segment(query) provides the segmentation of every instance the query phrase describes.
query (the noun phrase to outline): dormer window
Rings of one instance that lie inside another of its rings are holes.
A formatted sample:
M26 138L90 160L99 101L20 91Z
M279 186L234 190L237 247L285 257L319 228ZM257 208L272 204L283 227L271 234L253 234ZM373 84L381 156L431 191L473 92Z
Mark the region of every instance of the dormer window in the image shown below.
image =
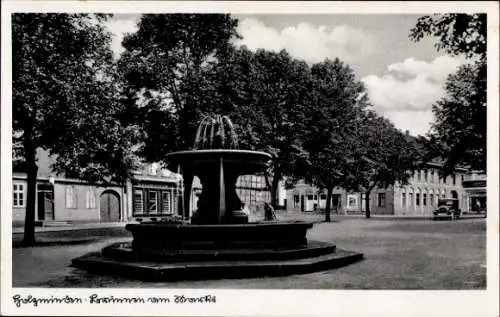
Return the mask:
M158 165L158 163L152 163L151 165L150 163L149 170L149 175L157 175Z

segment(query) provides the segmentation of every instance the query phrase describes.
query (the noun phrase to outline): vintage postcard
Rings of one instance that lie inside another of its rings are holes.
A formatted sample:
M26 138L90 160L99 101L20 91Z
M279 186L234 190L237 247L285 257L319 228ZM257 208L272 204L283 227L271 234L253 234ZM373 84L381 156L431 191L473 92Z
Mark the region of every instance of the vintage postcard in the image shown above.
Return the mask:
M2 1L1 206L1 315L330 316L498 316L499 292L498 126L499 110L499 2L408 2L262 1Z

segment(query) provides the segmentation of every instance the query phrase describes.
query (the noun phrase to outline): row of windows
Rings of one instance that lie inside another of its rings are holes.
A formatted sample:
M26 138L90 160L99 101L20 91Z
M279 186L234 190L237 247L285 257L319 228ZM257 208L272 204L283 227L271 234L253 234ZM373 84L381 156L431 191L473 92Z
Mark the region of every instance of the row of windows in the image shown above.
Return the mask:
M236 186L238 188L245 188L260 189L264 189L267 187L264 176L254 175L244 175L239 177Z
M420 206L422 202L423 207L424 206L428 206L426 205L434 206L438 198L439 200L439 194L430 194L422 193L424 194L416 193L415 196L415 204L416 206ZM401 196L402 206L407 206L407 202L409 206L413 206L414 201L413 200L413 193L408 193L408 201L406 193L402 193ZM440 197L444 198L447 196L443 193ZM429 198L429 200L426 199Z
M386 198L385 193L379 193L378 196L378 207L385 207L386 202ZM357 205L357 198L349 195L348 200L348 207L353 207ZM298 208L300 203L300 195L294 195L293 198L293 204L294 208ZM311 201L312 200L317 200L318 196L316 195L307 195L307 200ZM326 194L322 194L319 196L321 200L326 200ZM363 198L361 199L365 199L363 193ZM333 196L332 199L333 201Z
M434 206L437 201L439 194L429 194L425 193L421 194L416 192L415 197L415 205L418 206L422 205L425 206ZM411 206L413 206L414 193L408 193L408 197L404 192L401 197L402 201L402 206L407 206L407 202ZM380 207L386 207L386 193L378 193L377 206ZM348 197L348 207L354 207L357 203L357 199L353 197ZM300 202L300 195L294 195L294 208L298 207ZM308 195L308 200L317 199L316 195ZM447 196L443 193L440 197L444 198ZM320 195L325 196L324 199L326 199L326 195ZM323 199L323 197L320 198Z
M171 190L135 189L134 192L134 199L133 212L134 216L138 215L151 214L173 214L175 204Z
M25 184L21 184L13 184L13 207L21 208L26 206L25 191ZM78 206L78 192L76 186L67 186L65 189L65 208L70 209L76 209ZM96 209L96 194L94 189L88 188L85 194L85 207L88 209Z
M443 184L447 184L449 179L447 176L444 180L443 178L439 176L438 172L435 170L429 170L426 169L418 171L415 172L416 176L414 177L418 182L422 181L426 182ZM452 185L456 185L457 178L455 174L451 174L451 179ZM461 180L463 183L464 178L463 174L462 176L461 174Z
M309 201L317 201L319 196L319 201L320 200L326 200L327 196L326 194L321 194L318 196L317 194L309 194L304 196ZM294 195L293 198L293 206L294 208L298 208L300 205L300 195ZM332 202L333 200L333 195L332 197Z

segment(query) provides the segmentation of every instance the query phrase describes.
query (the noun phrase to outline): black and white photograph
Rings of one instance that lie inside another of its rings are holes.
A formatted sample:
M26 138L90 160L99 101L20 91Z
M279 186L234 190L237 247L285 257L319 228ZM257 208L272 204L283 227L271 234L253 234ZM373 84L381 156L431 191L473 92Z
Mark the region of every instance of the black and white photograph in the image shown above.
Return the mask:
M373 316L499 316L498 307L498 173L499 116L498 93L498 2L263 2L259 2L81 1L2 1L2 148L1 167L2 315L104 315Z

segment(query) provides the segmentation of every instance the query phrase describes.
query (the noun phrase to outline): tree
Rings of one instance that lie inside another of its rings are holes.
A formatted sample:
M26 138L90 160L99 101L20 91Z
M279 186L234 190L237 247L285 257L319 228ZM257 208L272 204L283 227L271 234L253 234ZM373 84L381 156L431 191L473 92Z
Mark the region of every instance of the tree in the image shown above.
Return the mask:
M232 87L222 86L225 95L230 90L231 102L234 106L234 114L241 137L241 142L251 149L264 151L272 155L270 167L265 175L267 184L271 193L271 204L274 208L278 208L277 193L279 183L285 175L291 175L297 172L297 166L306 159L307 155L302 146L302 135L307 128L305 124L306 112L306 99L310 89L310 71L308 66L305 62L293 59L286 51L272 52L261 49L253 53L244 48L236 51L234 62L229 63L233 71L233 77L226 82Z
M117 91L114 87L112 57L109 33L105 32L102 23L108 16L102 15L72 14L23 14L13 14L12 21L13 68L13 120L14 140L22 144L21 153L27 175L27 196L24 244L32 246L35 242L34 230L36 185L38 168L37 164L36 149L42 148L55 155L57 160L54 168L56 172L70 174L94 181L126 178L128 167L133 160L131 148L132 137L136 135L133 128L126 128L116 121L120 107L117 101Z
M407 184L410 176L422 159L425 154L423 151L418 151L418 147L417 140L408 134L404 134L395 128L393 124L387 119L376 114L375 112L366 111L358 122L362 124L356 130L357 139L361 140L356 155L359 159L356 162L355 176L356 182L353 187L357 187L363 190L365 194L365 207L366 217L370 218L371 214L370 209L370 194L375 187L386 188L397 183L402 185Z
M487 119L486 96L486 67L475 65L463 65L456 74L450 75L446 83L446 96L433 105L433 110L436 120L432 127L431 136L440 146L442 155L446 158L443 172L444 176L450 174L457 165L467 166L476 170L486 170L486 124Z
M437 121L433 124L430 135L431 139L439 143L441 148L438 153L445 159L445 165L443 171L444 176L450 174L456 165L464 165L475 169L486 170L486 109L487 61L486 50L487 38L486 34L487 27L486 14L439 14L431 16L426 16L419 18L416 25L410 32L410 38L417 42L425 36L433 36L438 38L436 48L452 55L463 55L473 63L461 66L456 74L449 76L446 85L447 95L432 107Z
M149 160L163 160L167 152L178 150L186 150L192 146L199 119L202 114L213 107L210 96L214 89L212 79L213 69L217 64L219 55L230 45L230 40L238 36L236 31L237 21L226 14L146 14L141 17L136 33L127 35L122 43L126 50L122 55L118 63L119 72L127 84L126 95L137 122L141 123L147 136L143 154Z
M311 106L307 113L309 130L303 137L305 144L305 148L309 153L309 161L307 181L312 183L318 188L327 190L327 198L325 212L325 221L331 221L330 213L332 193L335 187L342 187L346 189L354 188L356 184L357 153L361 150L362 144L356 134L356 123L363 114L368 102L363 84L356 80L353 70L337 58L313 65L311 70L313 79Z

